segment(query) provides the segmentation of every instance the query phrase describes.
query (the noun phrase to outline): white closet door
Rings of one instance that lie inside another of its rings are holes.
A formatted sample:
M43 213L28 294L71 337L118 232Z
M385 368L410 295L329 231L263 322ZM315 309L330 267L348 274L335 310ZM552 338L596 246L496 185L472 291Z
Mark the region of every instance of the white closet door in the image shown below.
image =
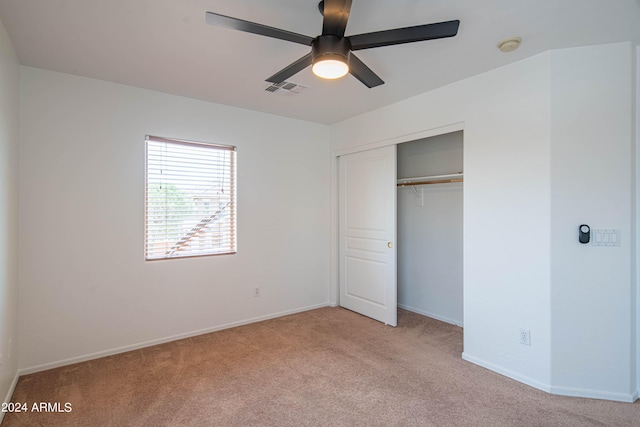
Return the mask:
M397 326L396 231L396 146L390 146L346 155L339 157L339 239L340 305L346 308L393 326Z

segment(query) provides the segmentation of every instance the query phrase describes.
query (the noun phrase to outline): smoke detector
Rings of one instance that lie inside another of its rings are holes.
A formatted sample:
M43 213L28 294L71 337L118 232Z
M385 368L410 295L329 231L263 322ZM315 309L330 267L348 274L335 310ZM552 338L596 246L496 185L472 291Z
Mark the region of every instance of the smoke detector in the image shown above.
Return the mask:
M510 37L500 41L497 45L500 51L507 53L507 52L511 52L517 49L519 46L521 42L521 38L519 37Z

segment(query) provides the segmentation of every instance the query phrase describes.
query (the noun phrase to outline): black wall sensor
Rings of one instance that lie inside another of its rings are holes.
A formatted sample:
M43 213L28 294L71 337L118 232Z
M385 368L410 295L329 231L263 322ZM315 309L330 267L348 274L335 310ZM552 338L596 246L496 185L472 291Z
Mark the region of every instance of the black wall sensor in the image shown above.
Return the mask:
M585 244L589 242L590 240L590 227L585 224L581 224L579 228L579 241L580 243Z

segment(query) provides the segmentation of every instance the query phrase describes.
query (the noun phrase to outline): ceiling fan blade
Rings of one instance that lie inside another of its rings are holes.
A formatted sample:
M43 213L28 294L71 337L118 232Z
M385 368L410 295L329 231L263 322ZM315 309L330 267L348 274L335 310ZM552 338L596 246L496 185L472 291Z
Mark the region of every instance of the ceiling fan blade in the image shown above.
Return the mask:
M206 22L211 25L228 28L231 29L260 35L283 40L310 46L314 38L303 35L272 27L256 23L211 12L206 12Z
M384 81L378 76L367 66L358 58L352 53L350 53L349 58L349 72L361 82L369 88L372 88L384 84Z
M310 65L311 65L312 61L312 55L313 54L309 53L296 61L265 80L266 81L274 83L280 83L299 72Z
M346 29L347 23L349 17L352 0L324 0L323 25L322 35L335 35L339 37L343 37Z
M358 50L385 46L429 40L456 36L460 22L459 20L452 20L443 22L402 28L349 36L348 38L351 44L351 50Z

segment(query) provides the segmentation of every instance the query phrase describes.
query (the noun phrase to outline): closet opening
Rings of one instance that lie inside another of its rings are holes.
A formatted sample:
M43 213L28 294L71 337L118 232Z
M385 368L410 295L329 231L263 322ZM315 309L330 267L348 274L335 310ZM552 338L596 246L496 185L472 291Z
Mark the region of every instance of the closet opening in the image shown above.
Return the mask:
M397 304L399 308L463 327L463 130L403 143L397 144Z

